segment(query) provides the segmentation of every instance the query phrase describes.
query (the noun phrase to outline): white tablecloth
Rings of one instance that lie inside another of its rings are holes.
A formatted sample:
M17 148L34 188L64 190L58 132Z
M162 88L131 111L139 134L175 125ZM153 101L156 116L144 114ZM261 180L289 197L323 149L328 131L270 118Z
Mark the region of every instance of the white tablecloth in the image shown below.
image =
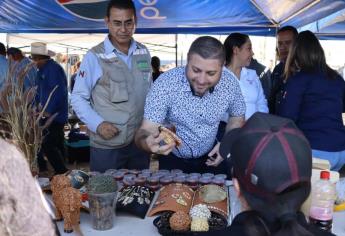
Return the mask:
M119 235L128 236L150 236L159 235L158 232L153 224L154 217L148 217L144 219L136 218L132 216L120 215L117 216L114 221L114 226L111 230L103 231L99 231L92 229L92 225L91 218L85 213L81 213L81 229L84 235L85 236L98 236L96 235L109 236ZM334 215L333 229L333 233L337 235L345 235L345 212L336 212ZM63 232L63 222L58 222L58 227L62 236L73 236L77 234L72 233L68 234Z
M117 213L114 220L114 226L112 229L105 231L97 231L92 228L91 216L85 212L81 212L80 223L81 229L84 236L112 236L116 235L127 236L150 236L159 235L159 234L155 226L153 224L153 220L157 217L147 217L144 219L121 213ZM340 212L335 212L333 220L333 233L340 236L345 235L345 211ZM229 187L229 193L231 201L230 204L232 210L232 216L228 217L230 222L232 217L239 212L239 204L232 187ZM64 233L63 228L63 221L61 222L57 222L58 227L62 236L73 236L77 234L73 233Z

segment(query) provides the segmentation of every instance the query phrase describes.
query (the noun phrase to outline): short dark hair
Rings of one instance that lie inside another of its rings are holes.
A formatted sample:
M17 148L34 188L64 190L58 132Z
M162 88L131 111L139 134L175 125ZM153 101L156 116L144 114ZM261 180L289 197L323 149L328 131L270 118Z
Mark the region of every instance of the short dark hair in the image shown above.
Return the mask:
M157 56L153 56L151 59L151 66L156 69L159 69L160 65L160 60Z
M297 39L298 33L298 32L296 28L292 26L285 26L283 27L278 29L277 34L280 34L278 33L289 31L293 33L295 39L296 37Z
M188 52L188 60L192 54L196 54L200 56L205 59L217 59L223 64L225 60L225 52L223 44L218 40L215 38L208 36L204 36L197 38L192 44Z
M4 44L0 42L0 55L6 55L6 48Z
M111 8L124 9L129 9L133 10L134 16L136 21L137 17L136 16L136 9L134 4L132 0L110 0L107 7L107 17L110 17L110 14Z
M14 55L12 56L17 55L19 55L17 54L22 55L22 52L19 48L11 47L9 49L8 47L7 54L8 55Z
M249 40L249 36L245 34L239 33L231 33L226 39L224 43L225 53L226 57L225 62L226 60L226 65L230 64L233 54L233 49L234 47L238 47L239 48Z
M315 34L310 31L304 31L299 33L297 37L292 46L288 56L286 65L285 72L286 79L295 73L296 71L301 70L308 73L312 73L319 72L326 73L328 78L332 79L337 77L337 73L328 66L326 62L326 58L322 47L320 43Z

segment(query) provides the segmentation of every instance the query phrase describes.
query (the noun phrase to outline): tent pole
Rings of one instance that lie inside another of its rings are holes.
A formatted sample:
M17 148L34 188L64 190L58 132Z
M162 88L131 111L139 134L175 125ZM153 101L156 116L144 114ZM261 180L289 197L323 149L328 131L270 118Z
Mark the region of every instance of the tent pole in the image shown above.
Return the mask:
M315 0L311 2L305 6L301 9L300 9L296 12L284 19L280 22L279 21L280 25L281 25L290 20L290 19L295 17L301 13L302 13L308 9L319 3L322 0Z
M178 61L178 43L177 45L178 41L178 34L175 34L175 64L177 68L178 64L177 65Z
M10 34L8 33L6 33L6 47L8 50L9 46L10 38Z
M66 69L65 67L67 77L68 87L69 85L69 79L70 75L69 77L70 72L69 67L69 49L67 46L66 51L67 56L66 61L67 59L66 64Z

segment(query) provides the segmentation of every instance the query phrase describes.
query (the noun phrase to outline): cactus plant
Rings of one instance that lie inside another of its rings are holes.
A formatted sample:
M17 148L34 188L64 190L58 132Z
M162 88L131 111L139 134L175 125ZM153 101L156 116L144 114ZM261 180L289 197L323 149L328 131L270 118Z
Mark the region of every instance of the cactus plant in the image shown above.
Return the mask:
M117 187L116 182L113 178L112 176L102 175L96 175L98 176L94 176L89 180L87 188L89 193L94 193L98 194L105 193L110 193L115 192L117 191Z

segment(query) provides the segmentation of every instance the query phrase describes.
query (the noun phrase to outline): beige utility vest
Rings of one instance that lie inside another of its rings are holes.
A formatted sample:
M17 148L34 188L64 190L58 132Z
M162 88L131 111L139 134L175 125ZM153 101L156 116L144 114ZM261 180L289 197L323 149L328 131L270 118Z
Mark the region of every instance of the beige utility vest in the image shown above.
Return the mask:
M151 75L150 56L148 51L144 45L137 43L137 47L132 57L132 69L129 69L127 65L113 52L106 55L103 42L91 49L91 50L97 57L103 73L100 79L98 80L91 93L91 105L96 112L106 121L113 123L120 131L119 135L109 140L105 140L95 133L91 132L90 137L90 145L97 148L110 149L119 148L127 145L133 141L134 135L141 124L143 117L145 100L151 81Z

